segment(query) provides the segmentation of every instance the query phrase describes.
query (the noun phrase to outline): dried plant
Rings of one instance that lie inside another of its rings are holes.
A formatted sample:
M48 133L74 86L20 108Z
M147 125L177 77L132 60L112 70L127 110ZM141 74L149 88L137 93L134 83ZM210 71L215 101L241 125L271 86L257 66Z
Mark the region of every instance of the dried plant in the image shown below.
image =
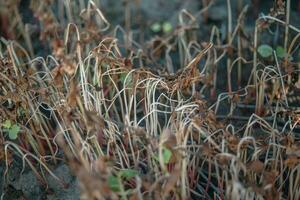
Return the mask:
M120 27L112 28L99 7L99 2L73 1L32 1L30 6L39 22L41 46L49 48L51 53L47 58L35 57L35 52L31 45L31 37L19 20L19 28L11 27L10 41L1 37L0 50L0 114L1 129L0 140L0 160L4 160L8 170L17 154L28 164L42 183L47 184L40 168L44 169L65 187L64 182L53 174L49 165L64 160L70 167L80 183L82 199L187 199L191 198L216 199L300 199L299 175L300 171L299 144L299 130L300 116L299 108L292 105L299 103L299 96L292 95L300 92L299 59L295 56L299 52L300 30L289 23L290 2L277 1L270 13L257 18L253 37L249 36L244 29L244 21L248 6L242 7L242 0L237 24L232 23L231 2L227 0L228 12L228 28L226 44L222 44L220 30L213 26L209 42L199 41L194 33L198 30L197 18L184 9L179 14L179 24L173 32L152 39L144 45L137 43L130 35L130 14L126 11L126 31ZM275 24L279 27L278 32L285 39L283 44L284 54L280 54L271 48L271 53L262 52L260 36ZM226 87L220 93L217 84L223 76L220 68L223 58L227 58ZM8 7L13 10L7 20L19 15L17 2L13 1ZM157 63L162 58L167 69L160 70ZM175 54L179 59L179 67L172 60ZM116 39L119 33L123 34L124 41ZM15 34L22 29L22 38ZM202 8L206 17L209 10ZM204 5L210 6L210 2L204 1ZM64 159L58 153L64 152ZM285 15L285 21L279 17Z

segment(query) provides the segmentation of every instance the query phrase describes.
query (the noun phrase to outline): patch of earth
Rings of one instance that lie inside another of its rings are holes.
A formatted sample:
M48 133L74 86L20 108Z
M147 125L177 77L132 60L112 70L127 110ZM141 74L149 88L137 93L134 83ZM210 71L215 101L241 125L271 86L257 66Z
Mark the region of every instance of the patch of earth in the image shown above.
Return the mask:
M9 169L6 181L3 179L5 178L4 174L5 166L3 165L0 166L0 176L3 177L0 181L0 190L1 198L5 200L63 200L80 200L80 194L79 185L77 180L71 173L67 165L61 162L52 172L65 183L65 187L59 182L49 174L46 175L46 178L48 185L47 187L43 187L34 174L32 170L27 169L24 173L21 173L21 168L16 166Z

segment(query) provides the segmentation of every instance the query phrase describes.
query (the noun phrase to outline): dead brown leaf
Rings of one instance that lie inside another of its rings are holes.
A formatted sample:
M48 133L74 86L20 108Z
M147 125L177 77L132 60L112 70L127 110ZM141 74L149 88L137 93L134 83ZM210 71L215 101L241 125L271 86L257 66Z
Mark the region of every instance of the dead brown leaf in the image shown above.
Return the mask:
M258 173L262 173L264 169L264 163L263 163L259 160L255 160L251 161L250 163L248 163L247 167L249 170L254 172L258 174Z

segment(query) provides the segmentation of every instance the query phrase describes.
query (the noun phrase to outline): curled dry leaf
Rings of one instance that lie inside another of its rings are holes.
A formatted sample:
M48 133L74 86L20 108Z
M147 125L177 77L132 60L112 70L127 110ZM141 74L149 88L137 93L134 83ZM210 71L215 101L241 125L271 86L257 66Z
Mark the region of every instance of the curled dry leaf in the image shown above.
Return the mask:
M70 86L69 95L68 93L67 102L68 106L70 106L72 108L76 107L77 103L77 99L79 92L79 87L77 86L75 81L73 80L72 79Z
M91 111L85 111L86 123L87 128L91 130L93 129L98 130L98 131L103 129L105 128L105 124L104 119L100 116L99 115L97 112Z
M131 70L132 68L132 63L131 59L127 58L124 59L124 64L126 68Z
M238 145L239 141L239 138L237 136L231 135L228 137L228 146L231 151L236 152L237 150Z
M295 155L290 155L284 162L284 164L290 168L293 168L300 163L300 157Z
M76 70L76 64L72 58L68 56L66 56L66 58L65 56L63 60L62 58L62 62L61 67L64 72L71 77L72 76L73 76Z
M175 191L176 185L177 182L180 176L180 172L181 172L179 164L175 164L177 165L174 168L174 169L167 179L165 184L163 188L163 196L166 197L170 195L171 191Z
M286 154L289 156L299 156L300 154L300 146L297 145L297 144L293 144L289 146L286 148Z
M299 144L298 146L295 142L295 144L293 144L287 147L286 150L287 159L283 162L289 167L292 168L299 164L300 162L300 149Z
M252 171L258 174L258 173L262 173L264 169L264 163L263 163L259 160L254 160L250 162L250 164L249 162L247 166L248 170Z
M170 129L165 129L162 134L160 141L162 145L169 149L171 149L177 145L177 142L176 135L172 133Z
M171 154L169 158L168 159L168 164L175 163L179 158L180 160L180 155L177 149L175 149L175 148L177 144L177 140L176 135L172 133L170 129L165 129L160 139L160 143L165 149L165 151L170 153Z
M56 87L62 87L63 85L63 74L61 68L61 66L59 65L55 67L51 72L53 79L53 81Z
M209 143L204 143L206 144L203 144L200 148L201 155L211 157L215 155L216 155L216 151L215 150Z
M0 161L4 160L5 158L4 142L4 138L1 138L0 136Z
M82 195L88 199L105 199L109 198L116 199L115 195L110 188L106 180L105 174L92 173L83 168L79 168L79 169L76 173L80 181L80 186L82 190Z
M264 171L263 173L263 177L264 179L263 180L264 186L270 185L273 186L276 180L278 173L278 171L273 170L271 171Z

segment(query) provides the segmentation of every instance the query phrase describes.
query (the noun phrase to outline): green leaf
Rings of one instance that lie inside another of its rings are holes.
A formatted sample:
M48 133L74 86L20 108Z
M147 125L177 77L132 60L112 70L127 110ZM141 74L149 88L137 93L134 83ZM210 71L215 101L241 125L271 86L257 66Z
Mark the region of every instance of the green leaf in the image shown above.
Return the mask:
M127 73L122 73L120 76L120 80L122 83L123 84L129 83L129 87L131 85L132 79L132 74L127 75L129 74ZM126 78L127 76L127 80Z
M172 31L172 24L169 22L164 22L162 28L164 33L168 33Z
M112 175L108 177L108 184L111 190L115 192L121 191L120 190L120 183L117 177Z
M151 156L155 159L153 160L156 160L158 163L159 161L159 157L158 156L154 154L154 155Z
M260 45L258 48L258 53L264 58L270 57L271 56L273 51L272 47L266 44L262 44L264 45Z
M7 129L11 129L10 128L12 124L10 120L5 120L2 124L3 127Z
M125 82L125 78L126 80L127 73L122 73L120 76L120 80L122 83L123 85Z
M167 148L164 147L162 151L162 155L164 164L168 164L170 162L172 155L172 151ZM153 155L154 160L158 161L159 163L159 156L155 155Z
M17 110L18 116L22 116L21 117L26 115L26 111L23 107L19 107Z
M281 46L277 46L276 49L276 53L277 57L282 58L284 58L286 55L286 53L283 47Z
M170 162L172 155L171 149L170 151L168 148L163 148L163 158L164 164L168 164Z
M288 52L285 52L284 48L281 46L277 46L276 49L276 53L277 57L282 59L286 57L287 56L287 58L290 62L291 60L292 62L293 58L291 55L287 55L287 53Z
M151 25L150 29L154 32L157 33L161 31L161 27L160 23L156 22L155 23Z
M120 176L125 178L128 179L135 177L137 174L138 176L138 171L131 169L125 169L121 171L120 172Z
M20 131L20 127L18 125L14 124L14 126L13 124L9 130L8 129L8 134L10 135L8 135L11 140L13 140L17 139L19 131Z

